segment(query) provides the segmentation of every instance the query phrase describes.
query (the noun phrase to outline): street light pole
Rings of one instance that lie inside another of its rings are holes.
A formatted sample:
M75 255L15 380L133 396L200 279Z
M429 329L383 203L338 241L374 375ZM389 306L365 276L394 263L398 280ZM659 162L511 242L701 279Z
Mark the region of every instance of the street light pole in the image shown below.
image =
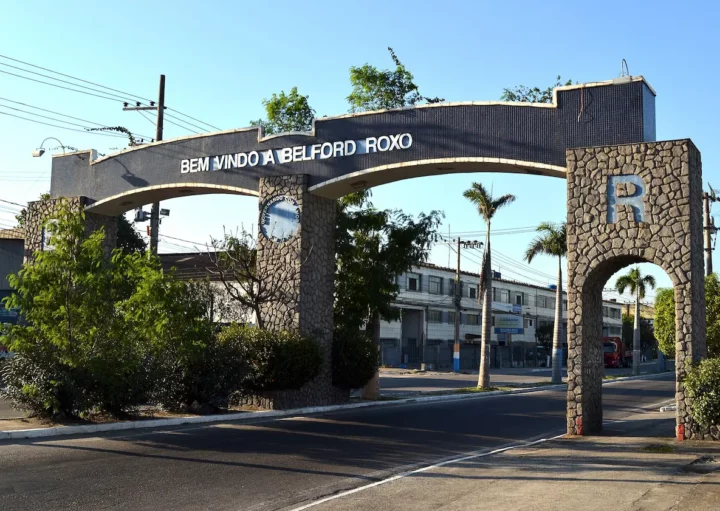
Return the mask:
M454 295L455 314L454 329L453 369L454 372L460 372L460 338L461 292L460 275L461 241L458 236L457 243L457 256L456 273Z

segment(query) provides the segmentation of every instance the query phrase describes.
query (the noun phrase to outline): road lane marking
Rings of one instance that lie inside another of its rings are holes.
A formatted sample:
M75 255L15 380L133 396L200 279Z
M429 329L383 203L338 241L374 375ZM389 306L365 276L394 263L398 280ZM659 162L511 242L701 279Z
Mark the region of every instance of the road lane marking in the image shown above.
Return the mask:
M519 448L529 447L557 439L565 436L565 433L551 437L532 441L523 441L520 443L488 451L474 451L449 459L417 469L405 472L385 479L336 494L292 509L291 511L301 511L350 495L388 483L405 478L409 476L451 464L458 463L469 460L493 455Z

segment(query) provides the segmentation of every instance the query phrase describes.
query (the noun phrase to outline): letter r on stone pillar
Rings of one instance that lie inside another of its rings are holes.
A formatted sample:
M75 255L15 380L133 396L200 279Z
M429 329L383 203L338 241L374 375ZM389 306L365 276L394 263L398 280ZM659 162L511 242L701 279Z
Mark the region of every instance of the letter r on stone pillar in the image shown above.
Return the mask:
M616 222L618 217L617 208L618 205L630 205L633 211L635 222L645 222L645 206L643 200L646 193L646 187L642 177L635 175L608 176L607 195L608 208L607 213L607 223L611 224Z

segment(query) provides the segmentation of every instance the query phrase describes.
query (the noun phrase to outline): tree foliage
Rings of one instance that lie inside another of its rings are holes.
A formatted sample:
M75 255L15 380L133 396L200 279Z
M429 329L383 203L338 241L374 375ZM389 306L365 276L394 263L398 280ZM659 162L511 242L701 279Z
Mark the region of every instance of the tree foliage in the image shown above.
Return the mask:
M559 87L572 85L572 80L568 80L563 82L560 75L557 75L556 83L545 89L541 89L538 87L529 87L522 85L509 88L504 88L501 96L501 100L511 102L551 103L553 100L553 89Z
M633 295L640 300L644 299L648 287L654 290L656 283L655 278L651 275L647 275L643 276L638 266L630 270L627 274L619 277L616 281L615 287L618 293L622 295L627 288L632 296Z
M252 126L262 126L264 130L265 134L273 134L291 132L307 132L312 130L312 123L315 116L315 111L309 104L309 96L305 96L298 93L297 87L293 87L288 95L283 90L279 94L273 93L270 99L262 100L266 111L267 119L263 120L250 121Z
M404 66L395 53L389 46L388 50L395 65L394 69L380 70L376 67L369 64L350 68L350 81L353 89L347 99L352 113L357 112L413 106L421 102L432 103L439 103L445 100L439 97L431 98L423 96L415 82L413 74Z
M238 305L237 313L242 323L249 323L255 321L260 328L264 327L263 316L262 312L264 308L289 303L283 283L274 277L274 269L270 267L259 267L257 263L257 248L255 238L248 232L242 230L234 234L225 232L222 239L212 239L211 243L212 249L209 254L213 266L208 270L217 276L222 283L228 296Z
M323 361L320 345L313 338L293 332L283 331L272 331L236 324L232 324L222 330L218 336L222 344L233 345L238 358L245 361L247 366L242 382L242 387L248 391L262 391L298 389L318 375Z
M345 330L336 330L333 338L332 355L332 381L334 386L347 389L358 389L367 384L377 371L379 363L379 352L375 343L366 333L358 331L351 331Z
M674 289L662 288L656 292L654 324L654 334L657 339L659 348L666 357L674 358L675 354L675 308Z
M143 238L135 228L132 223L128 221L124 215L119 215L117 218L117 235L116 244L117 248L127 254L136 252L144 254L146 249L146 244Z
M553 342L554 326L554 322L550 322L536 328L536 338L538 343L545 349L547 354L551 353Z
M658 340L659 347L667 357L674 357L676 340L675 333L675 298L673 289L659 289L656 295L654 324L655 336ZM705 290L708 357L713 358L720 358L720 282L718 275L714 273L705 277Z
M643 350L655 347L658 344L654 334L654 328L649 322L641 318L640 320L641 348ZM633 345L634 323L634 315L624 314L622 316L622 321L621 340L626 347L630 347Z
M492 219L497 211L515 201L515 196L511 194L506 194L496 198L493 196L492 191L488 191L482 183L474 182L471 188L464 192L463 196L472 202L477 208L478 212L488 226L491 224Z
M536 256L542 254L561 258L567 255L567 230L566 223L557 228L554 224L547 222L543 222L538 226L536 230L541 233L532 240L526 251L525 258L529 264Z
M371 202L369 192L365 191L349 195L338 201L336 230L335 323L341 329L358 330L366 321L377 318L389 320L398 318L398 311L390 307L400 291L395 281L397 276L427 259L431 243L443 216L441 212L433 211L428 214L420 214L417 219L396 210L377 210Z
M692 402L690 409L690 414L699 425L707 427L720 425L720 358L703 359L699 364L691 368L685 381L685 387Z

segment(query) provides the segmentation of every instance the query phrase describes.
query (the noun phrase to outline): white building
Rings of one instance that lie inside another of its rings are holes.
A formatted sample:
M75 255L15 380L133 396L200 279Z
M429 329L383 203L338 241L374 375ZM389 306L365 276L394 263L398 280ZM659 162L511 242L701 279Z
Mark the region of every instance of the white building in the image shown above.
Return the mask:
M423 264L397 277L400 293L394 306L400 310L401 317L399 321L381 322L383 364L394 367L401 364L418 365L423 361L432 367L451 368L455 321L454 288L455 270L428 264ZM554 286L544 287L503 279L496 271L493 282L493 321L509 314L522 317L523 334L497 334L493 331L491 338L491 366L496 367L511 366L511 345L513 365L544 365L547 355L536 345L536 327L554 323L556 291ZM461 271L461 286L462 294L460 310L461 369L479 368L479 350L481 330L481 305L478 301L479 287L479 274ZM621 304L605 300L603 308L603 336L621 336L622 319ZM564 299L562 338L566 333L567 303Z

